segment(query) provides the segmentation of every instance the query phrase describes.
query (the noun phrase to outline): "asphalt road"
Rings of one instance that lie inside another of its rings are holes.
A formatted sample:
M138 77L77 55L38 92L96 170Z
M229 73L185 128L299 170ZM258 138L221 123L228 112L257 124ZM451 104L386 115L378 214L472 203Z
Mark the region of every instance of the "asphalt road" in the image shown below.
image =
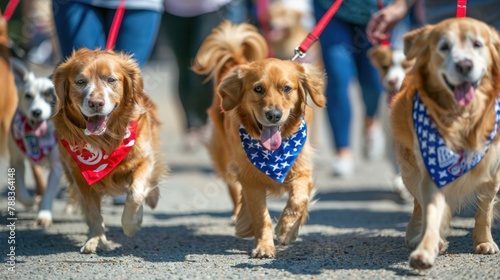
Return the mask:
M143 226L136 236L129 238L122 233L120 222L122 207L112 205L110 198L103 202L103 211L108 237L113 243L109 250L90 255L78 253L86 239L87 227L79 215L69 215L64 212L66 194L63 187L54 206L54 225L46 230L32 226L37 211L16 205L17 220L14 228L7 226L7 167L5 163L0 164L1 220L0 249L4 262L0 275L0 279L401 279L500 279L499 255L473 255L471 232L474 222L470 209L453 219L447 254L438 257L434 268L424 273L411 270L408 265L409 250L404 246L404 231L411 212L411 204L401 202L390 186L391 168L386 161L369 162L359 161L357 176L344 179L333 178L330 173L332 154L328 145L330 132L323 123L316 127L318 152L316 157L317 201L310 210L310 216L305 226L301 228L298 240L288 246L278 246L277 257L272 259L253 259L249 257L254 240L235 237L230 220L231 204L226 188L215 175L204 147L188 153L182 149L183 140L181 134L182 121L173 82L176 74L170 62L159 64L150 64L144 71L146 87L154 100L159 106L163 125L162 135L163 151L171 171L167 179L161 182L161 198L157 209L152 210L145 208ZM355 147L359 158L360 135L359 131L360 109L359 98L355 95ZM276 220L285 204L285 198L268 200L271 216ZM8 263L12 254L8 240L13 233L15 241L15 267ZM500 226L493 227L494 239L500 243Z

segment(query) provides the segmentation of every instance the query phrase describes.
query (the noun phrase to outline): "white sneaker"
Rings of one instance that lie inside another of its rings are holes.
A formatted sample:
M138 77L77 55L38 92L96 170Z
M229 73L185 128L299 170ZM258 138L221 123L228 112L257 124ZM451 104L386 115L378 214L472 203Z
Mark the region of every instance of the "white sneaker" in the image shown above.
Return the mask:
M365 158L369 160L376 160L380 159L384 156L385 150L385 136L382 128L380 124L374 124L371 128L367 130L365 136L365 140L363 152Z
M337 157L333 163L332 167L332 171L334 176L345 177L354 174L355 167L354 166L354 162L353 158L343 157Z

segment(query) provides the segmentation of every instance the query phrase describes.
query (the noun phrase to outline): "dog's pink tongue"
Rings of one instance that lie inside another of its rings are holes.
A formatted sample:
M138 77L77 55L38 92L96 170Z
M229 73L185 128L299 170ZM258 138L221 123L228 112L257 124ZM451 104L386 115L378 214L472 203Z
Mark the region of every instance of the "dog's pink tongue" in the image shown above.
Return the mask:
M281 146L282 139L281 137L281 133L279 129L279 126L263 126L263 127L260 138L262 144L265 149L273 151L277 149Z
M473 99L475 90L473 85L469 82L465 82L461 84L456 86L455 87L454 94L457 101L460 106L465 106L469 104Z
M100 135L106 128L106 116L100 115L95 115L97 116L88 117L88 121L86 123L86 127L89 132L94 135Z
M38 137L44 136L46 134L48 126L47 121L42 121L33 128L33 134Z

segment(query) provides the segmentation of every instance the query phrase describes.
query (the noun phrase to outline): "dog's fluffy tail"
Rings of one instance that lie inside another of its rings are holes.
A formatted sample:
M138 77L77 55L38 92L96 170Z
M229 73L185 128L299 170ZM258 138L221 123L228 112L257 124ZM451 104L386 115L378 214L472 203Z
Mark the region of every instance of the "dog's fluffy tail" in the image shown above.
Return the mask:
M208 75L207 80L214 78L217 85L220 79L228 70L237 65L266 58L268 54L268 47L264 38L257 30L254 26L246 23L238 24L234 24L226 20L217 27L213 29L211 33L205 40L198 51L192 68L195 73L202 75Z

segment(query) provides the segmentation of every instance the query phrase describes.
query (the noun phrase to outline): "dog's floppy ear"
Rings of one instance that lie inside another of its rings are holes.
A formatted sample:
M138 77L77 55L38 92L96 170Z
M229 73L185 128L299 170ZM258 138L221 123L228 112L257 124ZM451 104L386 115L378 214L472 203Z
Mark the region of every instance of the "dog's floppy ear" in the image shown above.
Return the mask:
M432 25L428 25L412 31L404 35L404 52L406 59L411 60L417 57L423 51L428 48L429 32L435 27Z
M221 107L223 111L229 111L233 109L240 103L242 95L243 82L242 78L241 69L237 68L227 75L223 79L221 83L218 88L218 91L221 98Z
M129 104L136 104L140 105L141 109L144 110L147 104L143 104L142 98L145 94L144 89L144 83L141 71L138 64L131 56L124 53L119 53L120 62L121 68L124 72L124 83L123 81L124 89L124 98L130 98L134 101Z
M67 80L68 65L67 63L63 63L55 69L52 75L52 79L54 86L56 101L54 108L53 115L56 115L63 107L63 105L66 101L66 97L69 93L69 84Z
M326 103L326 98L324 94L325 80L325 74L316 67L312 65L308 64L297 64L301 72L299 90L304 97L310 96L312 100L317 106L321 107L325 107Z

